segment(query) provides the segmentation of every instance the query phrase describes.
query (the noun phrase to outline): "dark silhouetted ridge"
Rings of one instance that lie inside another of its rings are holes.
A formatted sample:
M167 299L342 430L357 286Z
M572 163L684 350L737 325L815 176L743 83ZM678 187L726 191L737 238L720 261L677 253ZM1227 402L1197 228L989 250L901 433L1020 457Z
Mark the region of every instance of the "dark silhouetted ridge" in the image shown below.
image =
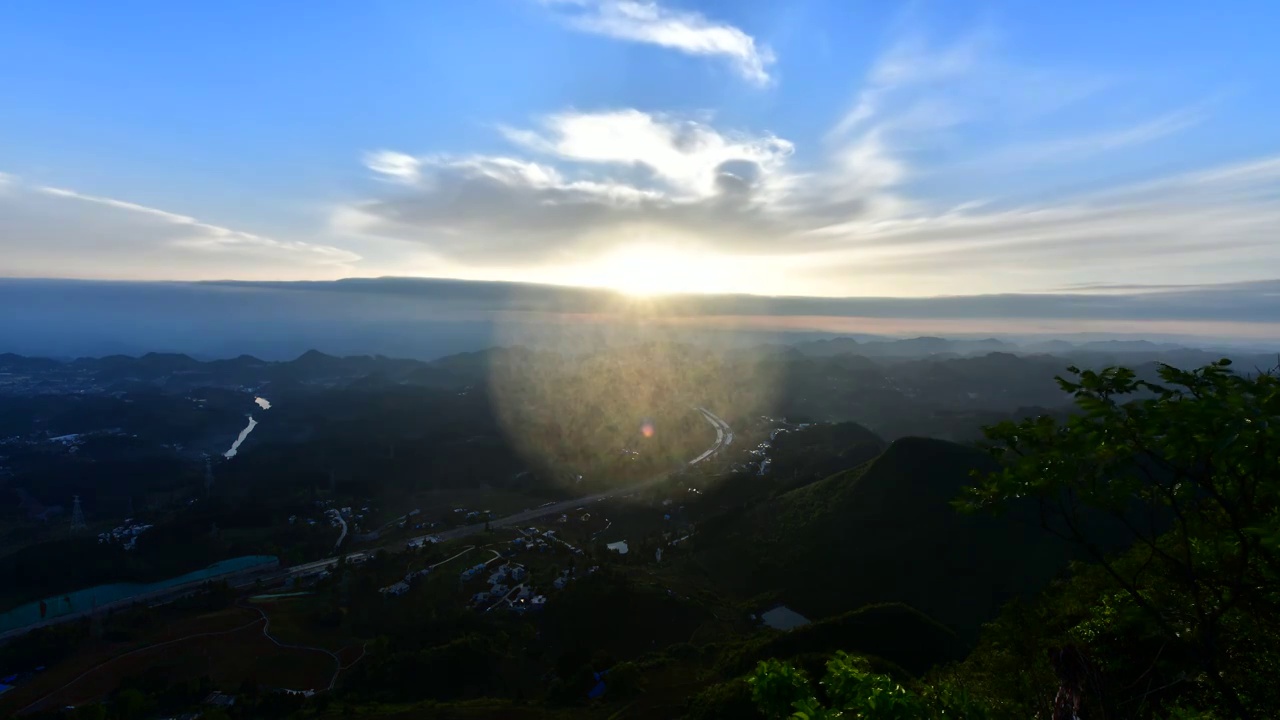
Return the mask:
M705 564L722 579L748 593L779 591L784 602L812 618L829 616L874 603L901 601L951 627L966 640L1011 597L1039 589L1068 561L1067 547L1045 533L1030 513L995 516L960 515L950 503L971 480L971 472L994 470L994 460L978 449L941 440L911 437L897 440L872 461L761 502L735 516L711 523L700 543Z

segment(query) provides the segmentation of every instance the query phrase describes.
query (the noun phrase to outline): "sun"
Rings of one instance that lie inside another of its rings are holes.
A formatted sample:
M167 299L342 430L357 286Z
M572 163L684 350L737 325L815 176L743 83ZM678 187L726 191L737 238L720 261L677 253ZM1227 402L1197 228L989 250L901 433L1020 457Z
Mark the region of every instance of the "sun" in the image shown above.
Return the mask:
M586 284L609 288L629 295L643 297L668 294L718 292L723 290L723 271L714 258L673 247L658 245L632 245L617 249L584 268Z

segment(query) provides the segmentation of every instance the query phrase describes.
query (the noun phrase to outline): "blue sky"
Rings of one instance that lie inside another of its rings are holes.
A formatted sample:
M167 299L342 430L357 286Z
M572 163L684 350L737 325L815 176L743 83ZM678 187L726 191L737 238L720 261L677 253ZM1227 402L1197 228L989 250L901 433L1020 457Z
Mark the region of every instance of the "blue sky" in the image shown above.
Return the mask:
M602 285L640 292L683 290L855 296L957 295L1245 282L1275 278L1280 256L1274 230L1280 215L1280 58L1272 46L1280 12L1277 3L1034 3L795 1L473 0L466 2L257 3L70 2L10 3L0 13L0 275L124 279L324 279L352 276L415 275Z

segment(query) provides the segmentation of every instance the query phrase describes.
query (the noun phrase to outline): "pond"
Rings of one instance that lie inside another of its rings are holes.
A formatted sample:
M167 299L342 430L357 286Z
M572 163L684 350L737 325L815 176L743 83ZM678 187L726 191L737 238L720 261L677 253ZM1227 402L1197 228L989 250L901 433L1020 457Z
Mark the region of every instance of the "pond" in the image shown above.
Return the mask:
M780 605L765 612L761 615L762 621L769 627L780 630L788 630L810 624L809 619L785 606Z

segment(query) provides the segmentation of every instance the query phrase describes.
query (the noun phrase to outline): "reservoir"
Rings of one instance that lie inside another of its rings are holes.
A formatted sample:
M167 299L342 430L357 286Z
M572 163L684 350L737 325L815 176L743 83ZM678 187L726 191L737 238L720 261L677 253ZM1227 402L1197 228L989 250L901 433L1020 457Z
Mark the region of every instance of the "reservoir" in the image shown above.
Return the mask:
M190 583L212 579L257 567L277 565L279 560L273 556L245 556L220 561L205 568L165 580L148 583L117 583L97 586L54 597L45 598L47 613L45 619L52 619L64 615L86 611L99 607ZM35 601L0 614L0 633L40 623L40 601Z

